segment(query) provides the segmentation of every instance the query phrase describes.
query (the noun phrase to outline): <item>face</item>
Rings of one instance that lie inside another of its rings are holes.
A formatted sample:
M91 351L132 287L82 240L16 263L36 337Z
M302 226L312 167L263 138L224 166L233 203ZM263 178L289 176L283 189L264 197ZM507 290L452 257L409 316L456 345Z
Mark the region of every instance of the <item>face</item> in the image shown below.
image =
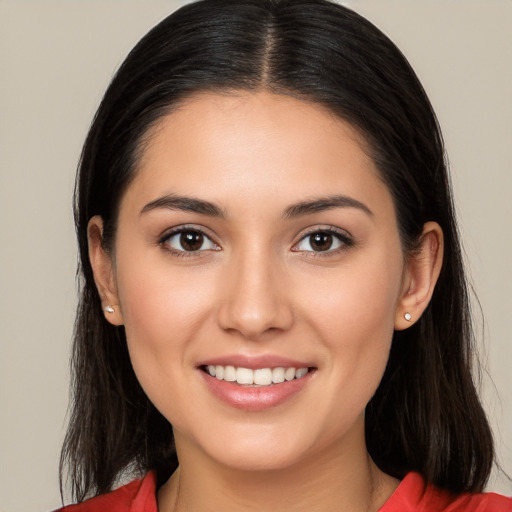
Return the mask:
M134 179L121 201L113 261L113 279L134 370L149 398L174 427L178 450L191 450L231 467L253 469L286 467L323 452L341 453L364 434L364 409L379 384L386 365L404 280L404 261L392 199L356 131L318 105L267 93L203 94L194 97L163 119L152 132Z

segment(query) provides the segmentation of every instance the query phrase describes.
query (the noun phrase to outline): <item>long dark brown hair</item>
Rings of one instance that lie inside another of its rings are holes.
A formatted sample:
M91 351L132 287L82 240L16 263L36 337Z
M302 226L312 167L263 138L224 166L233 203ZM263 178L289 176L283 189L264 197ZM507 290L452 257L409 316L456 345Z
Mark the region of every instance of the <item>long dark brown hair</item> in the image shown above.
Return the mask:
M472 379L473 341L469 302L441 132L428 98L408 62L392 42L367 20L350 10L327 0L204 0L183 7L152 29L132 50L113 79L96 114L83 149L75 189L75 217L80 253L80 298L75 327L72 363L72 398L69 427L61 455L61 487L67 470L76 500L110 490L122 472L156 469L162 482L177 466L171 425L152 405L137 381L130 362L123 327L113 327L104 319L88 256L87 225L92 216L100 214L104 222L104 243L107 250L114 243L118 203L137 170L137 164L148 129L178 103L197 91L263 90L317 102L354 126L365 136L372 157L393 197L404 252L414 247L426 221L438 221L445 235L445 261L431 302L419 321L405 331L395 332L388 364L380 386L366 409L366 440L370 455L382 471L399 478L412 470L420 472L429 482L456 493L481 491L488 478L494 457L492 437Z

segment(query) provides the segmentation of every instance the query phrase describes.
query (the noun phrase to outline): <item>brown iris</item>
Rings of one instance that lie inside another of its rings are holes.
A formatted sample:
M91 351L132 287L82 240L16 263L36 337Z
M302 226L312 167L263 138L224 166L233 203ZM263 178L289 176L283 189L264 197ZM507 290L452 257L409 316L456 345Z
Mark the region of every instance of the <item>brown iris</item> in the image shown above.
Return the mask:
M202 246L204 242L204 236L202 233L194 231L183 231L180 236L180 243L184 250L189 251L195 251L199 250Z
M327 251L332 247L333 243L333 235L325 232L319 232L310 236L310 244L312 249L316 251Z

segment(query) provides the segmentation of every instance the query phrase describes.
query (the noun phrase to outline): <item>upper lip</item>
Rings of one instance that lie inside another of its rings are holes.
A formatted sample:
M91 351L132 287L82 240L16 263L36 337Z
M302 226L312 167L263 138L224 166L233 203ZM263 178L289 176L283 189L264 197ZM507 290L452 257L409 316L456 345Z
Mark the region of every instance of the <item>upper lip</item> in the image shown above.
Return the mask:
M300 361L282 356L269 354L253 355L233 354L206 359L198 364L199 367L211 365L230 366L246 368L255 370L261 368L275 368L279 367L290 368L307 368L315 366L308 362Z

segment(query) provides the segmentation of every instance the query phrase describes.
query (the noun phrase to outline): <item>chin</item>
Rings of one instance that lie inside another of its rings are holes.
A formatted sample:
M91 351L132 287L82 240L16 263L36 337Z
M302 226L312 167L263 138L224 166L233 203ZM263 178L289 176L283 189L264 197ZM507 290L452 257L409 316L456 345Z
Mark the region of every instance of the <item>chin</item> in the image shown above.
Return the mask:
M217 430L211 424L208 432L204 432L205 436L192 434L185 443L195 445L195 451L203 454L224 467L241 471L269 471L285 469L301 462L312 449L312 443L308 441L302 432L295 430L294 435L289 436L289 428L264 425L252 425L247 424L234 427ZM177 440L177 446L183 446L183 438Z
M232 447L228 448L221 453L216 450L209 455L219 463L228 468L240 471L253 472L276 471L282 470L290 467L300 462L303 458L300 451L294 451L292 452L280 450L273 450L266 447L263 449L258 446L256 446L251 449L242 451L237 449L233 450Z

